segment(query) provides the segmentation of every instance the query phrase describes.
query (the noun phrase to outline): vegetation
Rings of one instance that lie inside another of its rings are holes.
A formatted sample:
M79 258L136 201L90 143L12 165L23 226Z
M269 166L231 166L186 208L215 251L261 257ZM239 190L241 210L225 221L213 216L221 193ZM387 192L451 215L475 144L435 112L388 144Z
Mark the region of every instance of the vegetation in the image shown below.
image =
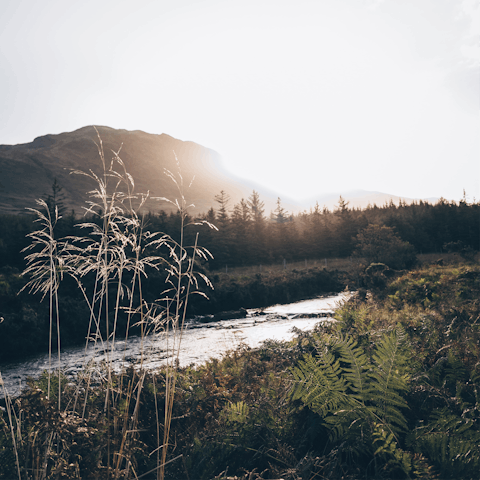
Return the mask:
M402 202L398 206L392 203L381 206L372 205L364 209L350 209L341 196L336 210L321 209L318 204L308 212L292 215L284 210L279 199L276 210L268 217L258 193L254 191L250 197L230 207L228 194L222 191L214 198L219 207L194 218L187 213L184 235L187 244L193 244L197 233L202 237L202 243L215 257L207 264L210 271L234 267L251 265L266 267L272 264L283 265L284 260L288 263L339 258L348 258L356 253L359 234L367 235L372 226L377 225L384 234L388 231L402 242L410 244L408 255L413 251L417 254L454 252L468 260L480 249L480 202L469 203L466 199L459 202L451 202L441 199L435 204L420 201L409 204ZM0 267L8 266L23 271L25 264L20 249L28 244L25 235L35 229L34 218L26 215L12 215L2 214L0 218ZM167 213L159 212L145 212L143 219L145 227L152 232L164 232L178 242L181 217L178 212ZM60 236L79 235L78 220L70 211L60 218L56 226ZM51 193L44 196L48 205L63 208L61 187L54 182ZM206 225L198 225L203 219L218 226L218 230L212 230ZM100 222L98 217L86 214L85 221L92 223Z
M214 256L209 268L218 269L227 267L250 265L264 266L275 263L321 260L333 258L346 258L355 254L359 235L368 235L371 227L377 225L379 230L372 232L377 235L388 231L404 245L405 266L390 265L393 268L408 268L412 263L412 254L449 252L454 251L468 259L480 248L480 206L478 202L468 203L465 199L457 203L440 199L435 205L422 201L407 204L402 201L399 206L392 203L382 206L371 205L365 209L350 209L347 203L340 197L337 208L332 211L317 205L308 212L292 215L285 211L279 198L275 210L267 217L258 193L254 191L250 197L229 209L227 196L224 191L218 211L213 209L203 217L214 223L221 221L222 228L217 231L201 232L204 244ZM156 221L152 214L152 223Z
M214 290L199 284L199 289L210 298L209 302L199 296L194 296L189 303L188 315L213 313L236 308L262 307L274 303L294 301L321 293L337 291L348 285L378 286L380 281L384 286L390 272L381 266L372 267L366 274L364 268L373 263L381 263L395 270L413 267L416 257L430 253L445 257L446 253L471 262L479 248L480 228L479 203L438 201L435 205L424 202L395 205L373 206L363 210L349 209L347 203L340 198L337 209L333 212L317 207L294 217L284 210L279 198L276 209L268 218L257 192L230 208L228 193L222 192L215 197L219 207L193 219L186 211L183 218L179 213L145 213L141 218L143 229L153 234L163 233L179 243L181 226L183 221L183 242L193 246L198 233L202 244L215 257L207 263L197 259L196 268L212 280ZM35 230L34 216L2 215L0 219L0 316L5 319L0 325L0 361L48 349L49 309L45 302L39 304L40 296L16 295L27 280L20 275L26 266L21 250L29 245L28 234ZM76 282L67 277L59 284L59 305L62 345L67 346L83 342L88 328L90 313ZM72 212L66 212L55 224L55 238L80 237L86 232L77 225L79 221ZM149 302L153 302L164 287L167 272L149 268L147 282L143 283L142 295ZM55 180L49 193L44 196L52 219L55 209L63 210L61 186ZM101 228L101 216L88 211L82 222ZM117 318L118 324L117 335L125 336L128 318L121 311ZM82 279L89 289L93 288L94 280L93 276ZM130 323L131 334L141 334L140 329ZM204 221L218 225L218 230L210 228ZM109 305L111 317L115 315L114 303ZM384 274L378 275L374 270L380 268Z
M477 478L480 465L480 269L475 261L478 204L438 202L435 206L424 203L351 211L341 198L336 212L316 210L295 218L287 214L279 202L268 221L257 193L228 212L228 194L222 192L215 198L221 207L198 219L189 218L182 177L167 173L180 189L176 215L139 215L146 196L134 193L134 184L117 151L107 163L99 138L102 172L79 172L94 181L85 222L75 227L73 215L60 219L61 189L55 181L52 195L37 203L35 230L29 229L27 220L8 220L28 237L23 277L16 266L5 265L0 276L2 338L12 341L29 328L50 347L50 368L15 399L10 398L0 377L3 396L0 413L0 478L37 479L80 478L232 479L397 478ZM195 313L216 309L263 306L339 289L348 283L358 291L334 313L336 322L322 323L309 333L299 331L292 342L265 342L259 349L241 348L199 367L179 368L178 355L188 307ZM112 360L119 335L169 335L168 361L155 372L143 368L149 352L145 347L137 362L117 369ZM63 318L75 310L84 323L65 322L87 338L86 346L105 356L105 362L86 364L74 378L61 372L60 346L64 339ZM328 252L349 258L348 272L330 271L318 266L269 272L260 270L260 263L304 257L306 244L318 260ZM209 271L205 263L211 253L198 245L199 232L217 249L219 267L228 259L244 259L258 270L239 275ZM419 245L423 251L446 250L462 255L463 264L414 266ZM217 286L208 305L204 297L210 286L209 273ZM435 238L432 231L440 225L428 219L444 220ZM54 354L58 353L58 368L53 376ZM39 296L49 300L37 307ZM222 227L216 232L213 219Z
M23 410L15 411L4 388L4 393L18 476L38 478L58 477L59 468L62 476L79 476L78 462L74 471L63 468L64 455L68 455L68 442L55 428L66 418L78 426L87 415L92 387L97 380L97 371L86 367L70 395L61 372L61 351L59 286L67 277L82 295L87 307L88 326L85 350L93 349L105 356L105 367L100 374L103 415L106 421L107 477L129 476L133 468L131 456L135 453L128 448L137 430L139 396L143 387L145 371L128 383L127 390L119 395L117 382L123 383L125 377L116 375L113 360L118 329L126 326L122 335L128 336L131 325L136 325L144 340L147 335L170 334L165 372L163 429L161 437L158 415L157 422L156 473L163 479L170 437L169 433L177 376L178 356L189 296L197 290L200 279L210 286L209 279L195 269L195 258L207 259L211 253L195 244L189 247L185 244L183 235L188 206L183 195L182 177L166 172L178 186L180 197L174 202L178 209L180 236L178 242L168 235L146 231L138 213L148 195L134 194L134 179L126 172L119 154L114 151L111 163L106 162L100 137L98 146L102 167L102 172L72 172L86 176L97 184L90 194L87 211L98 221L81 223L78 228L89 233L83 236L70 236L59 238L59 207L54 200L38 200L38 209L31 209L41 227L28 235L32 243L25 248L27 267L23 274L28 280L22 289L48 299L49 320L48 325L49 363L43 393L31 402L50 402L46 410L36 414L38 429L22 431ZM164 288L153 301L147 301L142 292L142 280L150 270L163 272ZM119 411L129 411L134 391L137 396L134 412L117 425ZM52 378L52 351L55 344L58 357L57 377ZM120 444L111 443L112 420L114 431L123 431ZM141 370L145 353L143 348L137 367ZM27 457L18 456L24 446ZM67 405L61 401L67 395Z
M356 247L354 254L361 259L368 266L373 263L381 263L385 264L389 267L396 269L411 268L416 262L416 256L414 248L410 243L402 241L399 236L395 234L394 230L390 227L371 224L359 233L356 237Z
M245 347L197 368L189 367L178 370L170 434L175 444L166 458L165 478L217 479L224 478L333 478L477 478L480 459L479 391L480 305L480 268L474 265L452 266L428 265L396 276L386 287L357 294L336 312L337 325L318 325L313 333L300 332L292 343L267 342L256 351ZM135 478L155 468L158 429L163 432L162 420L168 371L149 373L131 369L121 375L111 375L112 394L121 400L108 418L104 415L107 374L99 370L87 390L87 374L76 380L83 387L79 396L70 380L63 380L61 410L57 409L56 394L47 399L47 378L34 381L9 409L22 413L22 436L12 436L6 411L0 443L1 471L5 479L15 475L15 450L12 443L16 438L22 478L35 477L30 468L45 469L48 478L70 477L103 478ZM131 469L115 468L113 450L131 459ZM135 432L127 442L121 426L136 417ZM89 391L85 416L70 411L72 403L82 404ZM132 388L141 379L142 389ZM157 478L155 471L144 478Z

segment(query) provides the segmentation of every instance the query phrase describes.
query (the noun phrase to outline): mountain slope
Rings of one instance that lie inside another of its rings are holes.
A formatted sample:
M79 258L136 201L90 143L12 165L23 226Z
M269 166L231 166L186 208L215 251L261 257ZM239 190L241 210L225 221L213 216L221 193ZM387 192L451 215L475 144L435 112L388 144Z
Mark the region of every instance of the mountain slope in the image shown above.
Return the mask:
M251 194L244 185L224 172L221 166L219 155L215 152L192 142L183 142L165 134L154 135L139 131L116 130L108 127L98 127L107 162L113 157L112 150L117 151L121 148L120 155L128 171L134 178L136 192L149 192L153 196L161 196L174 199L179 195L175 186L164 173L165 168L177 174L178 169L174 155L178 158L185 184L185 194L187 201L195 203L194 213L206 211L214 204L214 196L223 189L230 195L232 204ZM86 177L70 174L70 170L94 171L100 174L101 164L97 146L98 140L94 127L88 126L72 132L38 137L32 143L10 146L0 146L0 211L16 213L23 211L25 207L35 205L35 199L51 193L51 186L55 178L65 194L65 204L79 213L87 197L85 193L95 187ZM154 210L161 208L168 209L168 204L150 204L148 206Z
M135 190L139 193L149 192L152 197L178 198L179 194L174 184L165 174L165 168L176 174L178 170L175 155L178 159L185 185L184 192L187 202L196 205L190 211L195 214L207 212L209 208L218 206L213 198L223 190L230 196L229 209L243 198L247 199L254 189L259 192L261 200L265 203L265 212L267 216L275 209L277 197L282 196L282 206L291 213L307 210L317 202L333 211L341 193L351 208L364 208L369 204L383 205L391 200L398 205L399 197L381 193L361 190L325 195L321 193L307 202L296 202L250 181L236 177L224 169L218 153L193 142L179 140L165 134L158 135L137 131L118 130L108 127L96 127L102 140L107 163L114 157L112 151L120 151L120 156L124 162L127 170L135 179ZM71 132L39 137L30 143L17 145L0 145L0 212L17 213L25 212L25 207L35 207L35 200L51 194L51 188L55 178L63 190L65 206L80 215L87 199L87 193L96 186L84 176L69 174L73 170L101 172L101 163L97 147L98 139L94 126L87 126ZM169 204L150 201L146 208L155 211L162 209L170 211ZM402 199L411 204L412 199Z

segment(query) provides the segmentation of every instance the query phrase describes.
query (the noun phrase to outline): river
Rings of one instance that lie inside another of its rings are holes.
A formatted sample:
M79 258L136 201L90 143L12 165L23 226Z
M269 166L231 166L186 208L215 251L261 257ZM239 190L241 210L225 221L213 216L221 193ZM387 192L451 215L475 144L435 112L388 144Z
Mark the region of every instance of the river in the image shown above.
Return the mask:
M192 322L187 325L182 337L179 358L180 365L201 364L211 358L218 357L242 344L252 347L256 347L266 340L290 340L295 335L291 329L310 330L319 322L329 321L334 311L342 301L348 297L349 293L341 293L336 295L316 298L284 305L277 305L262 309L249 309L246 318L224 320L208 323ZM107 354L117 370L127 363L138 363L144 352L142 365L148 369L154 369L164 364L171 353L172 337L163 335L151 336L144 340L138 337L132 337L127 340L115 341L115 348ZM0 364L0 373L9 396L16 396L26 384L27 377L38 377L49 365L49 354L41 354L34 357L20 361ZM80 346L61 350L61 368L67 375L79 372L87 362L101 362L107 360L106 354L99 348ZM52 360L52 368L58 368L57 354ZM0 387L0 396L4 395Z

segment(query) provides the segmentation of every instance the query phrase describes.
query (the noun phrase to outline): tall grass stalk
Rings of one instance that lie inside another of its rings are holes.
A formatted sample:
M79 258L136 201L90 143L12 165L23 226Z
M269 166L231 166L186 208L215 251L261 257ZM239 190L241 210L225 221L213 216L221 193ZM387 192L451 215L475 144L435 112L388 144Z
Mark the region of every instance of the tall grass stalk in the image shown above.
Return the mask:
M198 232L195 242L190 256L184 244L184 234L187 222L189 206L184 195L184 189L183 178L180 171L177 178L171 171L165 171L176 186L180 197L174 201L164 198L160 199L173 204L177 209L181 219L179 243L169 244L171 262L167 269L169 276L167 280L171 288L165 292L166 296L162 299L167 303L166 310L167 317L165 331L168 351L173 354L167 358L165 377L165 392L164 425L163 445L161 445L161 457L157 475L160 480L164 479L167 457L176 383L178 372L180 347L185 325L185 318L192 284L196 290L198 285L194 271L195 259L197 255L206 260L212 255L206 250L198 247ZM198 274L211 288L212 286L207 277L200 273ZM176 304L173 318L169 317L172 303ZM169 347L170 335L170 326L173 332L172 339L173 346ZM207 222L202 222L207 224L212 228L217 228ZM175 154L176 161L178 166L178 160Z
M2 386L6 407L7 415L9 423L8 427L9 427L11 434L12 441L15 457L16 466L19 480L21 480L21 474L19 458L17 444L17 435L15 431L15 424L18 426L17 430L20 431L20 423L17 417L14 423L13 418L15 415L15 411L12 405L11 400L6 390L2 377L0 372L0 385Z
M53 210L42 200L38 200L38 209L31 209L43 227L29 235L32 240L24 273L28 280L26 287L31 293L42 293L42 300L49 294L50 316L50 336L47 399L51 399L51 363L54 322L57 330L58 372L58 388L57 409L65 421L83 421L88 415L89 397L92 393L93 374L103 387L103 405L106 427L106 478L130 478L132 474L136 477L134 451L135 440L138 436L138 420L146 373L144 367L148 352L145 347L147 338L162 335L168 351L165 369L165 399L163 425L160 420L156 382L154 388L158 447L150 454L157 453L157 479L165 478L165 465L171 462L167 458L181 343L189 296L198 290L200 279L211 287L211 283L206 276L194 270L197 259L205 261L212 257L209 251L198 246L198 233L193 246L185 245L185 229L188 225L188 210L190 206L185 199L183 179L180 172L176 175L169 171L165 172L176 186L179 196L174 200L158 197L151 200L169 202L177 209L181 220L178 242L166 234L149 232L140 214L150 194L135 194L135 184L120 156L120 150L112 152L112 159L107 163L102 141L97 131L101 173L73 171L88 178L96 185L90 192L85 212L92 219L76 225L85 235L55 239L55 228L60 218L57 207ZM62 382L60 348L59 287L65 275L74 279L88 307L89 317L83 373L78 375L73 401L62 405ZM121 314L126 320L125 342L127 342L131 326L137 326L141 333L141 354L134 370L126 376L124 351L121 369L115 364L114 355ZM164 270L166 277L165 289L159 293L157 299L149 303L143 296L142 282L152 270ZM47 437L43 466L37 475L46 479L48 470L61 468L50 464L50 449L60 448L61 443L53 429ZM104 354L105 365L103 373L86 361L90 350ZM28 464L21 466L21 459L17 456L18 472L29 472ZM15 421L11 420L12 435Z
M48 293L49 299L49 360L48 377L47 398L50 398L50 391L52 364L52 340L54 317L57 331L58 373L59 388L58 395L58 406L60 410L61 400L61 387L60 374L61 368L60 345L60 326L58 297L59 275L62 275L62 268L63 258L59 250L59 246L55 236L55 228L60 218L57 206L53 209L41 198L37 203L38 209L29 208L28 210L37 216L37 220L43 228L27 235L33 242L22 251L35 250L26 256L28 266L23 275L32 277L25 287L30 287L30 293L42 292L42 301ZM41 251L34 251L39 247Z

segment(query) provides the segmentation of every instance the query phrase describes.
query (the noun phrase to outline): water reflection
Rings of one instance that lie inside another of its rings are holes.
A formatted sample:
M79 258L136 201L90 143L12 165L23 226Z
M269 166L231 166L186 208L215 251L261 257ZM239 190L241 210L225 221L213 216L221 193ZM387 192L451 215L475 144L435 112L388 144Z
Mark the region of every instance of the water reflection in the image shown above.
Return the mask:
M303 330L313 329L314 325L329 318L339 303L349 295L343 293L334 296L324 297L283 305L276 305L262 310L256 309L249 310L246 318L219 321L206 324L193 322L187 326L182 339L179 357L180 365L200 364L214 357L219 357L243 343L251 347L259 346L264 340L290 340L293 336L293 327ZM165 363L167 356L167 340L170 352L173 339L162 335L144 340L134 336L126 341L115 341L115 350L108 353L109 359L102 350L90 347L85 353L85 347L72 347L61 351L62 368L68 375L79 371L89 362L99 363L110 360L119 371L126 364L141 362L141 352L144 351L143 366L149 369L154 369ZM7 392L11 395L18 394L29 376L36 377L49 367L48 354L41 354L29 359L0 365L0 369ZM58 365L52 358L52 367L57 369ZM1 388L0 395L4 395Z

